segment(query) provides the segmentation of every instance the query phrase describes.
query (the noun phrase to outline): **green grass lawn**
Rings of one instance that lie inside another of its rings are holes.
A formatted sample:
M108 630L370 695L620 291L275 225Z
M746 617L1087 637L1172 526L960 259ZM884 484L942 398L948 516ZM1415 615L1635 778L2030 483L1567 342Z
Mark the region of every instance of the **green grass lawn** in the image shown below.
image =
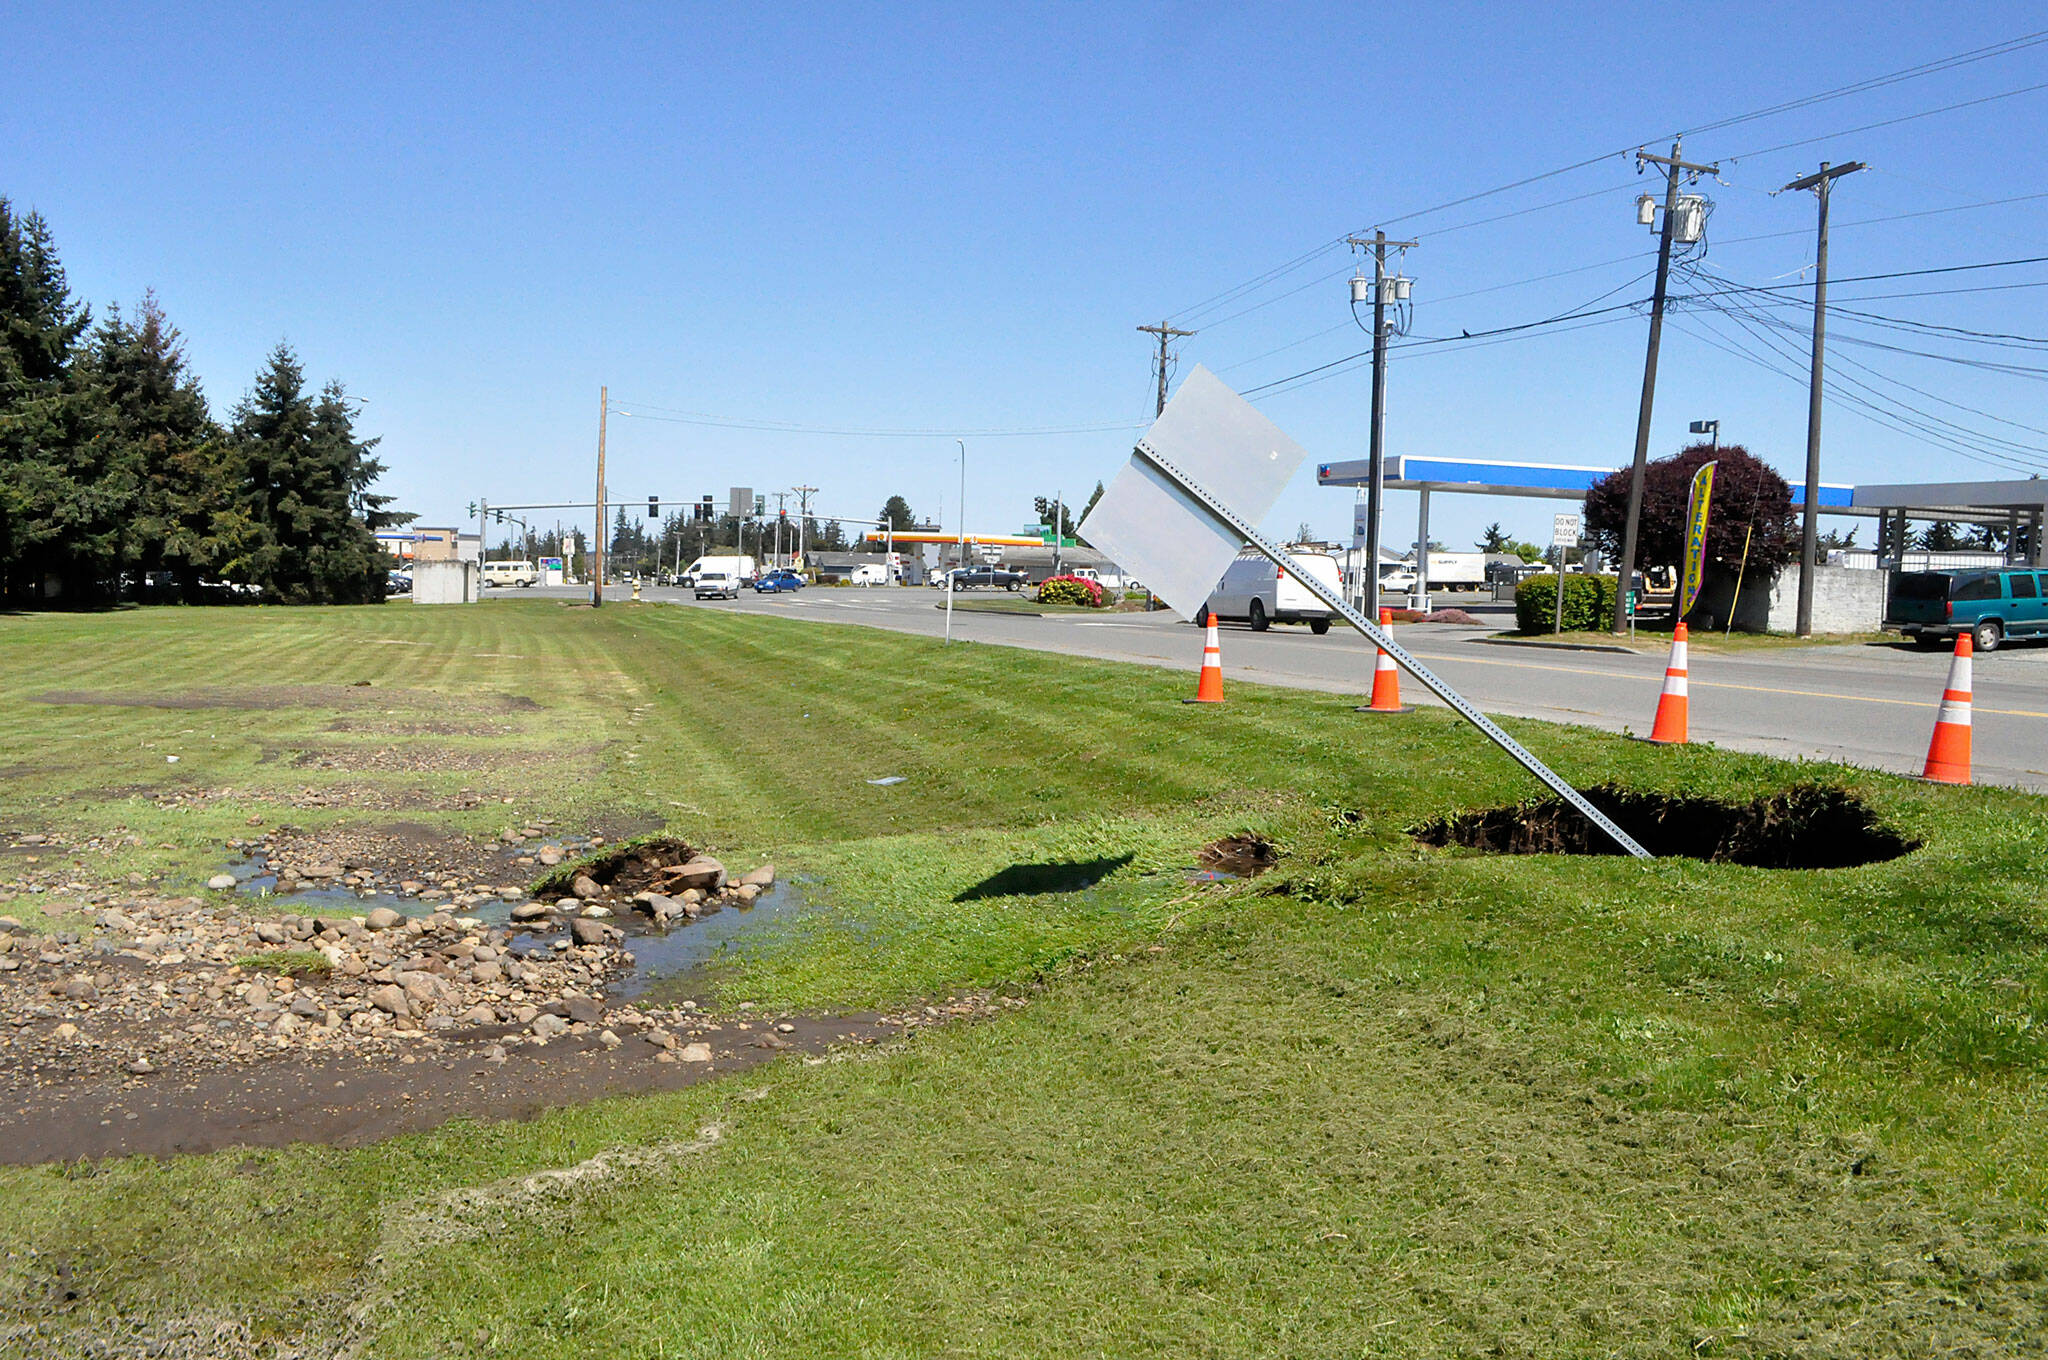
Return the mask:
M465 609L163 611L0 618L0 828L143 836L80 871L202 880L247 817L422 820L483 835L528 817L653 822L735 860L775 859L821 907L722 976L723 998L835 1009L990 989L1031 998L1020 1011L887 1047L509 1125L456 1125L382 1144L0 1171L0 1323L44 1328L31 1353L60 1353L122 1328L233 1323L266 1340L392 1356L1831 1355L2027 1353L2048 1334L2048 1024L2047 816L2038 798L1513 722L1515 734L1572 779L1747 799L1801 777L1852 789L1923 848L1892 862L1828 871L1426 850L1406 834L1427 817L1534 796L1526 775L1440 711L1368 723L1347 698L1235 685L1227 706L1187 706L1179 677L1141 668L692 608L497 602ZM1286 855L1265 879L1197 887L1183 873L1204 841L1242 830L1271 837ZM474 810L294 810L306 786L391 803L473 790ZM210 704L182 709L37 701L77 693ZM391 748L447 753L454 770L389 769ZM161 806L173 784L236 796ZM536 1186L519 1177L579 1165L576 1182Z

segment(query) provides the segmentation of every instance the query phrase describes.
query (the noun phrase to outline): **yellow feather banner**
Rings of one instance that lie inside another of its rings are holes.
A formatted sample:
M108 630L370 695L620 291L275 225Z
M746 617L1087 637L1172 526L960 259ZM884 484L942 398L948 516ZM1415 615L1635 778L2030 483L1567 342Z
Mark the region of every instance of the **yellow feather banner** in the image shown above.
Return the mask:
M1683 618L1693 605L1701 588L1705 557L1705 545L1709 516L1709 507L1716 462L1709 462L1698 470L1691 486L1687 515L1687 534L1678 605L1678 617Z

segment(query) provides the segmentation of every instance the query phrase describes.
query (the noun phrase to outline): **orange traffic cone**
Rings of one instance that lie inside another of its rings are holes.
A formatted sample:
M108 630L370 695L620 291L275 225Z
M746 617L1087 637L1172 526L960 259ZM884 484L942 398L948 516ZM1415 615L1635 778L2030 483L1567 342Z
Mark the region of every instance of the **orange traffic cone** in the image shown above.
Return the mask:
M1184 703L1223 703L1223 692L1217 617L1212 610L1207 617L1207 632L1196 697Z
M1399 671L1392 657L1382 648L1378 647L1370 705L1357 708L1359 712L1382 713L1405 713L1413 710L1401 704L1399 686ZM1382 628L1389 628L1393 625L1392 608L1382 607L1379 611L1379 623Z
M1662 691L1649 741L1667 744L1686 744L1688 729L1688 629L1685 623L1679 622L1676 626Z
M1970 785L1973 634L1966 631L1958 635L1945 690L1938 712L1922 777L1929 781L1963 785Z

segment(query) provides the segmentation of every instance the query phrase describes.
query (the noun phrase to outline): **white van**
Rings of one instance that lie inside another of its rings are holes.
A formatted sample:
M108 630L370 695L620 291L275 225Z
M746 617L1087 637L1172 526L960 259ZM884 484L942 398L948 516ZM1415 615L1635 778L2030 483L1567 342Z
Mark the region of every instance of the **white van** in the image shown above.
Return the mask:
M1273 562L1254 551L1247 551L1232 562L1207 602L1206 611L1215 613L1219 619L1244 620L1255 631L1265 631L1272 622L1307 623L1315 635L1328 633L1333 615L1304 585L1282 572ZM1308 572L1334 592L1341 593L1341 575L1335 559L1325 552L1294 552L1293 556Z
M511 586L530 587L539 584L540 574L538 569L531 561L517 560L488 561L483 565L482 584L489 587L500 587Z

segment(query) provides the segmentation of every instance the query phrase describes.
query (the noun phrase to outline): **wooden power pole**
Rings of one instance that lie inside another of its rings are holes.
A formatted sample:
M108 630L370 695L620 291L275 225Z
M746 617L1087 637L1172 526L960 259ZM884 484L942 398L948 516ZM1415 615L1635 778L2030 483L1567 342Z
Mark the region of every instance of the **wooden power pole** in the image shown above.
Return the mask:
M1782 191L1813 189L1819 202L1815 293L1813 311L1810 386L1803 511L1801 570L1797 596L1796 633L1802 637L1811 635L1820 483L1820 449L1829 235L1828 231L1831 185L1834 179L1866 168L1863 163L1853 162L1831 168L1823 161L1818 172L1787 184Z
M1369 463L1366 558L1363 568L1364 608L1368 618L1377 620L1380 601L1379 568L1382 508L1384 492L1384 430L1386 351L1389 332L1384 315L1389 292L1385 268L1387 248L1408 249L1419 244L1413 241L1389 242L1383 230L1377 230L1372 238L1346 238L1353 247L1371 247L1374 257L1371 406L1369 424Z
M593 570L591 603L593 608L601 607L605 560L606 510L606 488L605 469L606 447L606 420L608 413L608 387L601 386L601 403L599 432L597 450L597 468L595 498L596 521L592 560Z
M1192 336L1198 332L1173 328L1164 321L1156 326L1140 325L1137 330L1156 334L1159 339L1159 355L1157 361L1157 399L1155 416L1162 413L1167 399L1170 338Z
M1657 270L1630 483L1630 488L1611 630L1618 635L1627 631L1629 600L1633 582L1661 336L1681 174L1718 174L1718 165L1694 165L1680 160L1681 141L1675 139L1669 158L1637 151L1637 165L1657 164L1665 167L1667 176Z

